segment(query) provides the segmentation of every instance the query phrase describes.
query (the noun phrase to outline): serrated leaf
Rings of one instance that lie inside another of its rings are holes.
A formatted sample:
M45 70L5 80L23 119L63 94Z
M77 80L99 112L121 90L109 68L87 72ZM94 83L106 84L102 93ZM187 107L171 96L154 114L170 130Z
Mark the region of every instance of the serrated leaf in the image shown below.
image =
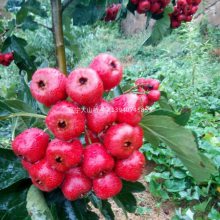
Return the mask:
M190 130L180 126L174 121L174 119L168 116L156 115L147 115L142 119L141 125L145 132L151 133L151 135L163 142L168 146L175 152L177 156L183 163L198 183L208 181L212 175L217 175L217 170L213 164L206 156L201 154L198 150L195 138L193 134Z
M4 149L0 148L0 174L1 172L0 179L0 190L2 190L24 179L28 178L27 172L24 170L19 159L14 154L12 151L8 149Z
M53 217L48 207L44 197L43 193L33 185L32 184L28 191L26 200L27 204L26 207L28 212L31 216L31 219L34 220L53 220Z

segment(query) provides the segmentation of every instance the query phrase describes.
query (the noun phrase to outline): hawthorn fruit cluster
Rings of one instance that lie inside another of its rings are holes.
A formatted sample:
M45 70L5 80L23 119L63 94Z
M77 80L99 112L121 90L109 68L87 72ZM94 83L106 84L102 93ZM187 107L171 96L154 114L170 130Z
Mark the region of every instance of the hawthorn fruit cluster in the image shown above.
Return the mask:
M4 66L9 66L14 59L14 57L13 52L9 52L11 53L6 53L4 54L0 53L0 64Z
M171 23L171 27L174 28L178 28L181 24L183 22L190 22L192 19L193 15L197 12L199 5L201 2L201 0L178 0L175 6L174 5L174 10L172 14L170 14Z
M114 57L108 54L101 54L94 58L89 67L76 69L70 73L67 77L58 70L51 68L45 68L37 70L33 75L30 87L33 97L39 102L49 107L51 107L45 121L47 127L53 135L53 139L44 131L38 128L30 128L24 131L16 137L12 143L12 148L15 154L20 157L24 168L27 170L34 185L43 191L49 192L60 186L65 197L69 200L75 200L83 196L93 189L97 197L101 199L107 199L116 195L122 190L122 179L133 182L137 181L140 177L145 163L145 157L139 150L143 143L143 131L139 124L142 118L143 112L140 110L160 99L159 98L158 92L159 82L152 79L138 79L134 87L138 90L138 94L130 92L120 95L109 101L103 98L104 91L109 91L120 83L122 79L123 70L120 62ZM81 143L80 135L85 138L85 146ZM143 96L145 96L145 102L143 102Z
M109 7L107 7L104 20L107 22L112 21L114 21L116 18L119 11L121 7L121 4L114 4L110 5Z
M164 10L166 6L170 3L170 0L130 0L132 4L137 6L137 10L136 8L137 13L142 14L144 14L149 11L150 12L154 14L161 14Z

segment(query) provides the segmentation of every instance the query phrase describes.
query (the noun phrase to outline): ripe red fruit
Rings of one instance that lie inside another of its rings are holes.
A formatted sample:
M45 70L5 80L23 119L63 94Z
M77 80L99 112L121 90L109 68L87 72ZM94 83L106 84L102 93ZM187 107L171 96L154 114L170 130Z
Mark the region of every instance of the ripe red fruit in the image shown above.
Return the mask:
M188 22L190 22L192 20L192 16L190 14L188 17L187 15L185 21Z
M80 68L71 72L68 78L66 87L68 95L70 96L72 100L80 104L80 105L89 106L93 106L98 102L100 101L104 91L103 89L103 85L102 81L98 75L93 69L87 68Z
M143 0L139 1L137 9L137 12L141 14L142 13L143 13L147 12L150 8L151 6L150 1L146 0Z
M108 173L112 170L114 166L114 162L113 158L109 155L104 147L99 143L95 143L86 147L84 151L84 157L82 165L83 172L89 177L92 178L94 178L102 176L106 173Z
M87 129L87 131L85 133L85 141L86 145L91 145L89 144L100 142L100 140L98 136L98 135L91 131Z
M156 2L152 4L150 8L150 11L153 13L157 13L157 11L159 11L161 7L161 4L158 2Z
M174 28L178 28L181 24L181 22L176 20L171 20L171 27ZM188 17L188 16L187 15L187 17Z
M135 83L138 87L139 85L139 89L141 86L144 90L148 91L153 90L157 90L159 88L160 84L160 82L154 79L150 78L146 79L144 78L140 78L136 80Z
M33 164L26 161L22 159L21 162L22 165L24 169L28 171L29 172L32 167Z
M142 106L142 103L138 95L130 93L128 94L124 94L117 97L112 100L111 103L117 113L117 121L121 123L127 123L134 126L135 125L137 125L141 120L143 115L141 110Z
M149 100L153 102L155 102L159 100L160 99L160 95L161 95L159 90L152 90L147 94L149 95L147 95Z
M41 190L44 191L49 192L60 186L63 180L64 176L64 174L51 168L46 159L44 159L33 165L29 171L30 176L33 183L33 184Z
M65 142L57 139L53 139L49 144L46 153L46 158L49 164L52 168L57 170L61 172L67 171L69 168L77 166L81 161L82 160L83 152L83 147L79 140L76 140L72 142Z
M104 19L106 20L104 21L114 21L116 19L119 9L120 11L121 5L122 4L114 4L110 6L106 9L106 15Z
M14 59L14 55L13 52L8 52L10 53L0 54L0 64L2 64L4 66L9 66Z
M119 159L124 159L129 157L133 152L139 148L140 148L140 143L142 143L143 135L140 130L131 126L127 124L123 123L124 124L119 124L111 126L106 133L104 137L104 145L111 155Z
M113 106L111 104L104 100L102 100L102 101L89 110L89 111L86 115L88 128L92 131L96 133L99 133L114 122L116 121L117 114L116 113L114 110Z
M132 4L137 5L139 1L140 0L130 0Z
M17 136L12 143L12 148L15 154L19 157L20 157L29 162L34 163L42 159L45 155L46 149L48 145L49 139L49 135L40 129L36 128L31 128L26 130Z
M94 69L98 74L102 80L103 81L104 89L105 90L109 90L113 88L119 84L122 78L123 70L121 63L114 57L109 54L101 53L103 54L100 54L94 58L90 65L90 68Z
M122 183L119 177L113 172L112 172L105 175L104 176L93 180L93 189L97 197L103 200L107 199L111 197L115 196L121 191L122 187Z
M133 182L137 181L140 177L142 173L144 166L145 162L145 158L143 154L141 152L137 151L135 151L131 156L130 154L129 158L123 160L119 160L116 162L115 169L116 174L121 178L125 180Z
M60 72L59 70L52 68L42 68L44 69L39 69L33 74L32 79L30 86L30 90L32 94L33 97L38 101L48 107L52 105L57 103L58 101L66 99L67 95L66 94L66 79L65 75Z
M89 192L92 188L92 183L90 179L83 174L81 167L75 167L77 168L73 168L66 173L64 181L61 187L61 189L65 197L69 200L75 200L82 197L85 194Z
M63 140L67 141L79 136L84 130L85 124L85 118L84 114L80 108L74 104L70 102L66 101L62 101L53 106L50 110L46 118L46 124L56 137L62 140Z
M137 149L139 149L143 144L143 139L144 133L142 128L138 125L139 126L136 126L132 129L134 129L134 140L136 148Z

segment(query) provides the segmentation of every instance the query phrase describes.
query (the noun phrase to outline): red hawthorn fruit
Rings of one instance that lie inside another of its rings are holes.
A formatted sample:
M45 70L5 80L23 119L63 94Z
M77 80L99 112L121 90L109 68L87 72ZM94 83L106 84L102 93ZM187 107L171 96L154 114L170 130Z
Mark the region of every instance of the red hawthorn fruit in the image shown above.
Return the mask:
M150 1L148 0L140 0L138 4L137 11L139 14L145 13L146 12L150 9L151 5Z
M154 90L158 90L159 86L160 86L160 82L154 79L150 78L144 79L146 78L140 78L135 81L135 86L136 84L139 88L141 87L146 91Z
M107 173L111 172L114 166L114 160L107 152L103 145L99 143L95 143L88 146L84 149L84 157L82 165L83 172L90 178L94 178L102 176Z
M58 170L56 171L64 172L73 167L77 166L81 162L83 155L83 147L79 140L76 140L72 142L65 142L57 139L53 139L49 144L46 153L46 158L49 164L52 168Z
M148 104L148 98L146 94L139 94L138 96L141 102L141 105L144 110L147 106Z
M98 136L98 135L91 131L87 129L87 131L85 133L85 141L86 145L91 145L89 144L100 142L100 140Z
M172 28L176 28L180 27L181 23L180 21L175 20L171 20L171 26Z
M97 104L92 108L88 110L90 111L86 114L87 121L87 125L90 130L96 133L100 133L102 131L107 127L116 121L117 114L116 113L114 110L113 106L111 104L104 100Z
M66 141L71 140L76 137L77 137L84 131L85 125L85 118L84 114L80 108L76 105L70 102L66 101L61 101L52 107L49 112L46 118L46 124L47 126L57 138Z
M104 19L106 22L110 21L114 21L116 19L119 9L120 11L121 5L122 4L114 4L110 6L106 9L106 15Z
M186 16L184 14L180 14L180 16L179 14L177 18L179 22L185 21L186 20Z
M28 171L29 172L32 167L33 164L22 159L21 162L22 165L24 169Z
M142 117L143 114L141 110L143 105L138 95L130 93L126 94L124 94L117 97L112 100L111 103L117 113L117 122L124 123L126 123L134 126L138 124L141 121Z
M16 137L12 143L12 148L14 152L17 156L22 158L26 161L33 163L37 162L37 161L42 159L45 155L46 149L48 145L49 139L49 135L42 130L37 128L31 128L24 131Z
M156 3L151 4L150 11L153 13L157 13L157 11L159 11L161 7L161 4L158 2L154 2Z
M30 90L32 94L33 97L38 101L48 107L57 103L58 101L63 100L67 98L66 89L66 79L65 75L58 70L53 68L42 68L44 69L39 69L33 74L32 79L30 86Z
M192 16L190 14L188 17L187 15L185 21L188 22L190 22L192 20Z
M159 101L160 97L160 95L161 95L159 90L153 90L149 91L149 93L147 95L148 99L153 102L155 102Z
M130 0L132 4L137 5L139 2L139 0Z
M32 165L30 170L29 171L30 176L33 183L36 187L43 191L49 192L55 189L60 186L63 180L64 176L64 174L58 171L51 168L46 159L44 159Z
M127 181L135 182L136 181L140 178L141 175L145 164L145 159L144 155L140 152L139 151L135 151L126 159L116 161L115 170L116 174L121 178Z
M142 143L143 139L143 134L139 128L130 126L130 125L124 123L111 126L107 131L104 137L104 145L111 155L119 159L123 159L127 158L136 150L140 148L140 143Z
M197 12L198 8L198 6L193 6L191 10L191 13L194 14Z
M121 191L122 187L122 183L119 177L113 172L111 172L99 178L93 180L93 188L94 192L99 199L105 200L111 197L115 196Z
M118 85L122 79L123 71L122 65L121 64L116 58L109 54L103 53L101 54L100 54L94 58L90 65L90 68L94 69L98 74L102 80L103 81L104 89L108 91Z
M92 188L92 183L90 179L84 175L83 171L82 171L81 167L77 167L69 170L65 175L65 176L61 189L64 195L67 199L72 201L82 197L84 195L89 192Z
M14 55L13 52L8 52L10 53L0 54L0 64L2 64L4 66L9 66L14 59Z
M97 73L93 69L89 68L78 68L71 72L69 76L68 77L66 86L67 92L71 99L76 102L82 105L90 107L93 106L100 101L104 91L102 81Z
M138 125L139 126L135 126L134 129L134 140L136 148L137 149L138 149L143 145L143 141L144 133L142 128Z

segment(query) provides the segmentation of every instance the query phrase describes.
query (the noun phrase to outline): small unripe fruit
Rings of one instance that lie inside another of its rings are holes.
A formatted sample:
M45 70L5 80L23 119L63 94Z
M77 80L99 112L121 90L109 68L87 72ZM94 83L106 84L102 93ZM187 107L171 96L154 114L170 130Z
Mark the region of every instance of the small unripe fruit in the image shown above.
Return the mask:
M83 147L79 140L76 140L72 142L65 142L57 139L53 139L49 144L46 153L46 158L51 167L61 172L67 171L69 169L76 166L81 162L83 155Z
M114 166L114 162L113 158L109 155L104 147L99 143L95 143L86 147L84 151L84 157L83 161L82 166L83 171L88 177L93 178L99 177L105 174L110 172L113 168Z
M71 168L65 175L65 178L61 187L61 189L64 195L67 199L72 201L82 197L84 195L89 192L92 188L92 184L91 180L87 177L86 177L82 171L81 167Z
M117 113L117 122L124 123L126 123L134 126L138 124L141 121L143 113L142 112L142 103L138 96L138 95L130 93L128 94L124 94L117 97L112 100L111 103Z
M26 130L17 136L12 143L12 148L14 152L17 156L22 158L27 161L31 163L34 163L42 159L45 155L46 149L48 145L49 139L49 135L42 130L37 128L31 128Z
M49 192L55 189L60 186L63 180L64 176L64 174L51 168L46 159L44 159L35 164L33 164L30 170L28 170L32 181L34 185L38 188L43 191Z
M98 74L103 82L104 88L104 90L108 90L107 91L113 88L119 84L122 78L123 70L121 63L114 57L109 54L108 54L102 53L104 54L100 54L94 58L90 65L90 68L94 69Z
M102 81L98 75L93 69L89 68L78 68L71 72L69 76L68 77L66 88L67 88L67 92L71 99L81 105L86 106L93 106L98 102L100 101L104 91L103 89L103 85Z
M64 101L62 101L53 106L50 110L46 118L46 123L48 127L58 139L64 140L67 141L79 136L84 130L85 124L85 118L84 114L80 108L74 104L70 102Z
M66 77L59 70L51 68L44 68L38 70L33 74L32 79L30 86L30 90L32 94L33 97L38 101L48 107L57 103L58 101L66 99L67 95L66 94Z
M89 111L86 115L88 128L92 131L96 133L99 133L114 122L116 121L117 114L116 113L114 110L113 106L111 104L104 100L101 101L101 102L94 106L94 108L89 109Z
M143 139L143 134L141 130L137 127L133 127L127 124L123 123L124 124L119 124L111 126L106 133L104 137L104 145L111 155L119 159L123 159L127 158L136 150L140 148L140 144L142 143Z
M103 200L110 198L117 195L121 190L122 188L122 183L119 177L113 172L112 172L105 175L104 176L93 180L93 189L97 197Z
M127 159L121 160L119 160L116 162L115 169L116 174L121 178L125 180L133 182L137 181L140 177L142 173L145 163L145 159L144 155L140 152L138 151L134 151L132 155L130 155Z

